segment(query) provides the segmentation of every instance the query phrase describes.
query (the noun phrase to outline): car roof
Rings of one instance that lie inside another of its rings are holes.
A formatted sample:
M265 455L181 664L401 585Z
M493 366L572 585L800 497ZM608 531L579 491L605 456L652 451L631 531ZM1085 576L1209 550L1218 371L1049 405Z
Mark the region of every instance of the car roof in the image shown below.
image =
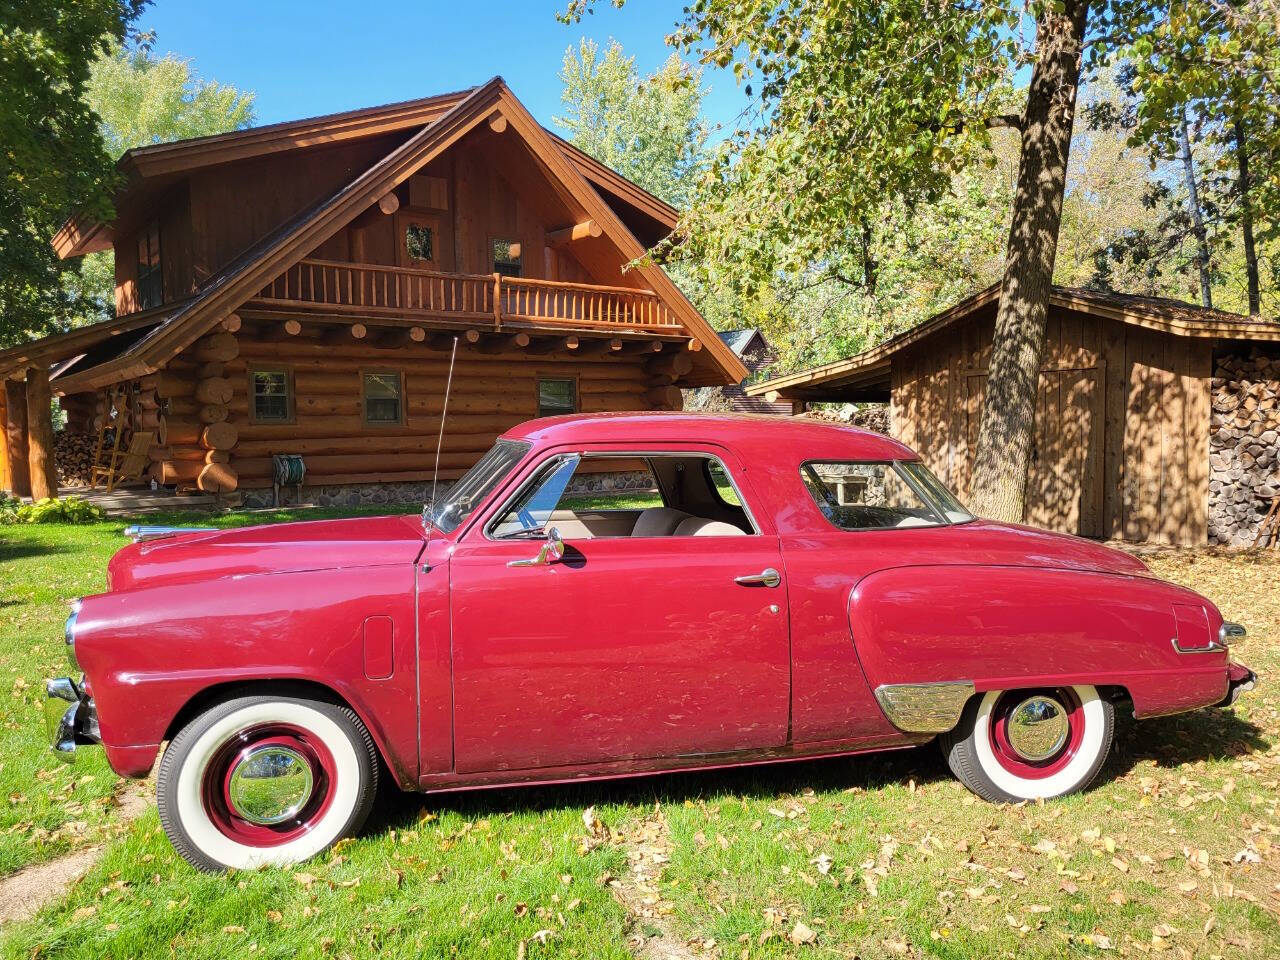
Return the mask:
M823 458L852 460L918 460L912 449L882 434L846 425L800 417L793 418L753 414L658 412L622 412L556 416L527 421L506 432L503 438L530 442L539 447L617 442L712 442L729 448L754 461L781 460L794 463Z

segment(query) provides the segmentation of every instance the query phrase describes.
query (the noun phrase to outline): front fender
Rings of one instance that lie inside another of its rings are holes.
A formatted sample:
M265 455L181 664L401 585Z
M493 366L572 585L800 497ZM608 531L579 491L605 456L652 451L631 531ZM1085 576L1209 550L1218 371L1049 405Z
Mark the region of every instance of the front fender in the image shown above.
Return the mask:
M412 564L391 565L236 577L115 592L84 599L76 629L76 655L92 689L107 757L120 773L133 776L145 775L169 726L189 702L214 686L272 680L298 680L325 686L347 702L364 721L392 771L402 783L415 783L418 773L416 722L416 625Z
M1074 570L984 565L964 566L916 566L883 570L863 578L851 593L849 616L854 642L871 687L972 680L975 691L1077 684L1124 687L1139 717L1179 712L1219 702L1226 695L1228 658L1226 652L1178 653L1172 641L1182 634L1183 647L1201 646L1216 635L1223 620L1215 605L1191 591L1156 579Z

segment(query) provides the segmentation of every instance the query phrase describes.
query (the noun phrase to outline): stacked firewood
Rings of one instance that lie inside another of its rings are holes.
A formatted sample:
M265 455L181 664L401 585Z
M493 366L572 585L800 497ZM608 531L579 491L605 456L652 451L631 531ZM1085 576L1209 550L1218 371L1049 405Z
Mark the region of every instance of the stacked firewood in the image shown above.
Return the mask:
M1229 355L1218 359L1212 384L1212 411L1210 445L1210 501L1209 542L1236 546L1251 543L1274 498L1280 495L1280 357L1272 357L1255 348L1249 355Z
M154 431L156 439L148 454L152 462L149 476L161 485L225 494L237 489L238 474L231 464L231 451L240 438L238 428L228 421L234 391L232 382L226 375L225 365L239 356L239 344L233 330L224 329L201 339L188 354L168 365L163 371L140 379L136 403L138 411L135 429Z
M91 482L91 474L96 443L96 437L83 433L79 433L64 429L54 434L54 447L55 459L60 485L67 486L89 486Z

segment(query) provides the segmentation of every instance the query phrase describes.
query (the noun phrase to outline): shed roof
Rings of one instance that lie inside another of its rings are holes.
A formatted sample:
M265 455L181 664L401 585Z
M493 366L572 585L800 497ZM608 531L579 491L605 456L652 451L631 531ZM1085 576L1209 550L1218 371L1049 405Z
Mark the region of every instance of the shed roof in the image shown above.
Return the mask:
M888 401L892 358L900 351L949 326L999 302L1000 284L994 284L976 293L961 302L877 346L848 358L761 382L745 389L749 396L776 395L783 398L815 402L834 401ZM1174 335L1198 338L1280 341L1280 323L1196 306L1178 300L1054 285L1050 297L1050 306L1076 311Z

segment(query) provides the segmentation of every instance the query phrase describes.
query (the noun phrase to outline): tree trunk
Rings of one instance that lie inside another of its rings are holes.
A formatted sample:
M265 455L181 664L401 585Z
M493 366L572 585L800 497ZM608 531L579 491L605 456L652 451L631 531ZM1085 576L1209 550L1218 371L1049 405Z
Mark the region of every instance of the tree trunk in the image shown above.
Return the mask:
M26 401L28 425L28 446L31 495L34 500L56 497L58 492L56 466L53 439L52 411L51 406L52 398L48 370L42 366L27 370Z
M1037 23L1036 53L1023 120L1018 181L976 453L971 497L976 513L994 519L1018 522L1023 518L1047 314L1052 285L1089 0L1067 0L1062 14L1047 7Z
M24 382L16 380L6 380L4 385L6 398L6 415L4 427L6 434L6 452L10 489L13 496L28 498L31 494L28 460L27 412Z
M1201 290L1201 303L1207 309L1213 309L1210 270L1210 256L1200 203L1188 127L1184 111L1179 130L1185 181L1188 192L1188 202L1193 231L1197 246L1197 254L1196 258Z
M1241 225L1246 266L1249 315L1255 316L1260 314L1260 282L1253 226L1251 186L1246 139L1242 121L1238 115L1233 121L1236 157L1238 166L1238 186L1241 214Z

